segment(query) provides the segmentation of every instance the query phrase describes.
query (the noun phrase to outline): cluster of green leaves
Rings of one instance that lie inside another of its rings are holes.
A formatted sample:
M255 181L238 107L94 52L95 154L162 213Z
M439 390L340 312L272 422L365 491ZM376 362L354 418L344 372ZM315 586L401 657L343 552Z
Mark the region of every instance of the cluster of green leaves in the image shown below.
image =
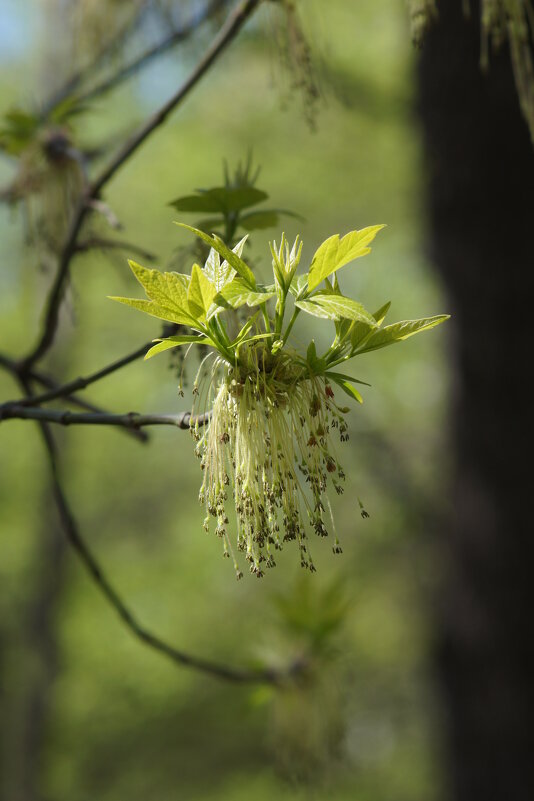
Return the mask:
M249 233L255 230L265 229L279 225L281 216L299 217L295 213L285 209L265 208L261 205L269 198L268 194L255 186L260 173L260 168L253 170L251 153L244 164L239 163L231 176L227 164L224 162L224 185L205 189L198 189L195 194L180 197L169 203L177 212L209 215L200 219L195 223L196 227L204 231L212 231L218 235L228 244L233 243L239 229Z
M46 116L18 108L13 108L6 113L0 123L0 150L11 156L17 157L24 153L31 145L46 137L46 132L59 126L67 126L72 117L83 112L85 107L72 98L68 98L54 106Z
M293 326L300 312L332 321L335 327L335 337L326 352L318 356L314 340L310 342L305 356L287 349L295 366L294 381L319 375L337 384L354 400L363 401L352 383L364 383L333 369L355 356L382 348L434 327L449 317L442 315L381 326L391 303L384 304L376 313L369 313L363 305L342 294L336 273L340 268L370 252L370 243L384 226L379 225L353 231L341 238L337 235L330 236L316 251L307 272L296 275L303 248L298 236L291 250L284 234L279 247L271 243L274 284L268 285L258 283L251 268L241 257L246 236L231 250L217 234L209 235L200 229L178 223L201 239L211 249L204 265L194 264L190 275L149 269L130 261L131 270L146 292L147 300L117 297L113 299L164 320L188 326L192 334L173 336L155 341L146 358L168 349L191 343L204 344L214 348L223 360L233 367L243 365L244 348L260 346L273 358L284 349ZM250 313L236 336L231 337L224 316L241 307L248 307ZM286 316L290 295L294 298L292 315L287 323Z

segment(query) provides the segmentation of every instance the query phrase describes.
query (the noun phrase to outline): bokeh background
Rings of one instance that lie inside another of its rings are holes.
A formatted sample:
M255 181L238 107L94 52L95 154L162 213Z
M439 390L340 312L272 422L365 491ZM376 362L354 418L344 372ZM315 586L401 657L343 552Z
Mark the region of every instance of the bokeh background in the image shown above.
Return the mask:
M330 542L313 544L318 574L305 575L288 548L262 582L247 574L238 584L216 538L202 531L203 512L196 499L201 476L188 432L154 428L145 446L117 429L73 427L59 431L67 491L85 538L143 624L184 650L236 665L282 665L304 654L311 666L306 678L282 690L232 685L173 665L132 639L62 539L50 491L45 457L36 425L25 421L6 421L0 429L0 627L2 790L5 800L134 801L150 798L231 801L307 798L368 801L430 801L444 797L443 712L433 673L433 605L442 570L435 534L449 501L448 399L451 381L447 352L449 332L445 326L394 348L360 357L352 372L373 386L364 390L364 405L349 412L350 440L343 449L348 491L333 503L344 555L333 556ZM306 64L289 58L280 40L285 18L273 2L261 9L195 91L115 177L104 197L124 227L120 236L156 254L158 267L167 267L190 239L173 224L172 198L221 183L224 158L232 168L251 151L270 204L298 212L304 220L284 219L287 236L303 235L305 261L329 234L385 222L371 254L344 271L344 289L372 309L391 299L393 320L454 311L427 256L422 137L414 108L415 62L403 0L331 0L327 5L316 0L300 15L313 57L318 100L306 85ZM123 20L124 4L101 0L76 3L0 0L0 109L37 108ZM105 296L136 293L123 251L85 253L76 258L55 346L45 362L48 370L65 379L88 374L160 333L157 323L109 302ZM222 20L216 17L199 32L72 120L76 138L84 148L105 147L97 165L183 81ZM0 206L0 350L15 357L27 350L38 336L44 297L54 273L36 245L25 244L25 215L6 204ZM90 400L115 411L175 412L187 408L191 397L179 398L173 361L164 355L147 363L136 362L90 389ZM200 4L154 4L128 44L106 69L143 50ZM268 243L280 230L256 231L249 252L260 272L269 268ZM14 160L0 159L0 184L9 185L16 173ZM0 372L1 397L17 397L19 390L7 373ZM296 343L327 336L303 324L296 332ZM356 497L362 497L371 518L361 520ZM114 237L102 220L99 231Z

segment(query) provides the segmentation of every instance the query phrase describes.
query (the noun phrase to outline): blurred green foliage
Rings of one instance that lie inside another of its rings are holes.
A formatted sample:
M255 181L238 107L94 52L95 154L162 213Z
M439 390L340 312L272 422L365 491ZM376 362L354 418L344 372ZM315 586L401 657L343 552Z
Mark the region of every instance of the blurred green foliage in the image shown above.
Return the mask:
M337 525L343 534L344 556L333 557L329 544L314 544L319 573L306 579L288 562L263 581L230 582L216 540L203 534L197 497L199 470L187 432L155 429L146 447L117 430L73 428L59 434L64 451L66 487L88 541L143 623L182 648L232 663L279 664L303 658L308 668L302 679L279 692L224 684L176 667L132 641L70 550L52 558L47 534L56 524L39 435L30 423L11 421L0 426L2 461L0 489L0 642L3 674L1 723L8 780L16 775L29 718L28 699L39 678L40 637L29 623L47 574L56 593L51 629L52 668L43 681L46 736L36 764L43 796L72 801L161 798L226 801L315 798L336 801L430 801L441 797L439 716L429 677L428 653L432 638L428 599L437 571L429 510L438 502L447 461L444 401L448 380L443 351L445 333L439 332L360 360L360 377L371 383L364 405L349 414L351 441L345 449L347 492L334 500ZM223 158L233 165L252 148L273 205L298 211L307 221L284 219L288 239L301 232L310 256L325 236L387 220L388 236L346 277L346 291L374 309L386 295L396 298L395 319L448 310L425 256L419 135L411 107L412 83L408 25L402 1L364 0L356 5L334 0L326 7L317 0L308 6L304 20L312 50L327 64L315 133L309 129L294 94L281 111L279 83L269 86L269 74L278 68L279 54L270 35L275 8L266 7L173 118L147 142L110 185L105 200L124 226L124 236L156 254L163 269L188 236L171 224L177 215L167 202L217 182ZM158 321L136 318L105 300L107 294L130 294L132 286L124 256L116 252L80 254L75 261L60 332L47 366L67 378L86 374L159 334ZM50 272L38 271L39 255L23 244L22 225L5 207L0 207L0 350L18 356L35 340ZM153 109L161 86L173 86L197 58L202 37L116 91L74 123L85 147L104 140L115 143ZM176 372L164 358L131 365L93 388L90 399L116 411L180 411L191 402L178 397ZM18 57L5 64L0 103L7 110L35 79L51 42L31 29ZM269 265L261 259L273 231L255 230L250 254L266 278ZM0 372L1 397L16 397L19 389ZM15 168L0 161L0 180L8 184ZM372 517L362 521L356 497L362 497Z

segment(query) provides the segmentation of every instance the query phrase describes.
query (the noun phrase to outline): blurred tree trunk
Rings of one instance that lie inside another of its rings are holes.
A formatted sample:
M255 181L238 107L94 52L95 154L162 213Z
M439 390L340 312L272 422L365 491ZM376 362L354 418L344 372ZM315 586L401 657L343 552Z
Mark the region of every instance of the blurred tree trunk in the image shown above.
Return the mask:
M485 77L479 70L480 31L476 21L479 11L472 2L472 19L463 20L460 0L443 0L439 5L440 19L426 40L419 66L419 97L425 140L429 181L428 196L433 256L450 294L455 328L454 354L456 375L453 429L454 483L448 525L442 533L448 568L440 602L440 632L439 667L448 719L453 798L457 801L532 801L534 797L534 675L532 610L534 603L534 582L532 574L532 477L529 465L532 424L531 402L526 384L533 361L527 322L534 290L534 151L519 109L507 51L492 55L490 73Z
M40 790L42 775L43 748L45 744L52 690L58 667L57 622L56 617L64 583L64 561L67 548L67 541L59 525L56 511L51 501L52 493L49 483L45 480L42 497L42 518L34 558L33 574L28 582L24 607L16 624L17 634L9 644L14 652L4 655L4 671L0 678L4 689L0 717L0 801L40 801L43 797Z

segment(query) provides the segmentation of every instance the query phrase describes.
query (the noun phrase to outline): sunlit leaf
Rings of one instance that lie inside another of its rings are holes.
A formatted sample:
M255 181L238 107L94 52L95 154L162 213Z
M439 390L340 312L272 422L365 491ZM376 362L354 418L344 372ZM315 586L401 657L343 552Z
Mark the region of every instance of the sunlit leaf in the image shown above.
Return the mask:
M376 328L364 322L355 322L352 327L350 336L352 348L353 351L364 343L364 342ZM392 303L388 302L372 315L378 326L382 323Z
M147 296L152 300L168 308L175 308L188 311L187 296L187 285L189 281L189 276L183 276L177 273L164 273L152 268L147 268L129 259L129 265L134 275L145 291Z
M332 377L332 380L350 397L355 400L359 403L363 403L363 399L361 395L355 387L348 381L344 379L340 378L336 378Z
M198 264L194 264L192 269L191 280L188 290L187 297L190 312L200 320L204 320L208 311L217 292L216 286L212 283Z
M306 273L294 277L288 290L297 298L299 297L306 291L308 283L308 274Z
M162 273L155 269L146 268L133 261L129 261L130 268L141 285L144 289L149 301L124 298L111 298L156 317L177 323L190 325L195 323L195 318L190 311L187 296L190 277L176 273Z
M304 301L296 301L296 305L311 314L337 321L344 319L348 319L365 322L372 326L376 326L376 322L371 314L359 303L347 297L331 294L318 294Z
M235 270L248 285L250 289L255 289L256 285L255 277L248 266L239 256L226 246L222 240L216 236L210 236L199 229L190 226L183 223L177 222L176 224L192 232L201 239L217 251Z
M226 285L222 291L215 296L214 302L223 308L230 307L234 309L247 304L250 308L264 303L275 295L275 290L267 291L267 289L258 287L256 290L251 290L247 284L237 276L232 282ZM214 313L210 309L210 317Z
M369 245L384 225L376 225L348 233L341 240L338 234L332 236L323 242L314 255L309 274L309 291L313 290L327 277L346 264L370 252Z
M122 297L108 296L110 299L131 307L160 319L178 324L196 325L197 321L187 312L167 308L153 301L148 300L128 298Z
M418 333L433 328L448 319L451 315L439 315L432 317L415 320L403 321L387 326L372 333L369 337L356 352L359 354L372 351L395 343L406 339Z
M191 335L176 335L164 339L154 340L157 344L150 348L145 355L144 358L146 360L160 353L172 348L178 347L185 344L206 344L214 347L214 343L207 337Z

